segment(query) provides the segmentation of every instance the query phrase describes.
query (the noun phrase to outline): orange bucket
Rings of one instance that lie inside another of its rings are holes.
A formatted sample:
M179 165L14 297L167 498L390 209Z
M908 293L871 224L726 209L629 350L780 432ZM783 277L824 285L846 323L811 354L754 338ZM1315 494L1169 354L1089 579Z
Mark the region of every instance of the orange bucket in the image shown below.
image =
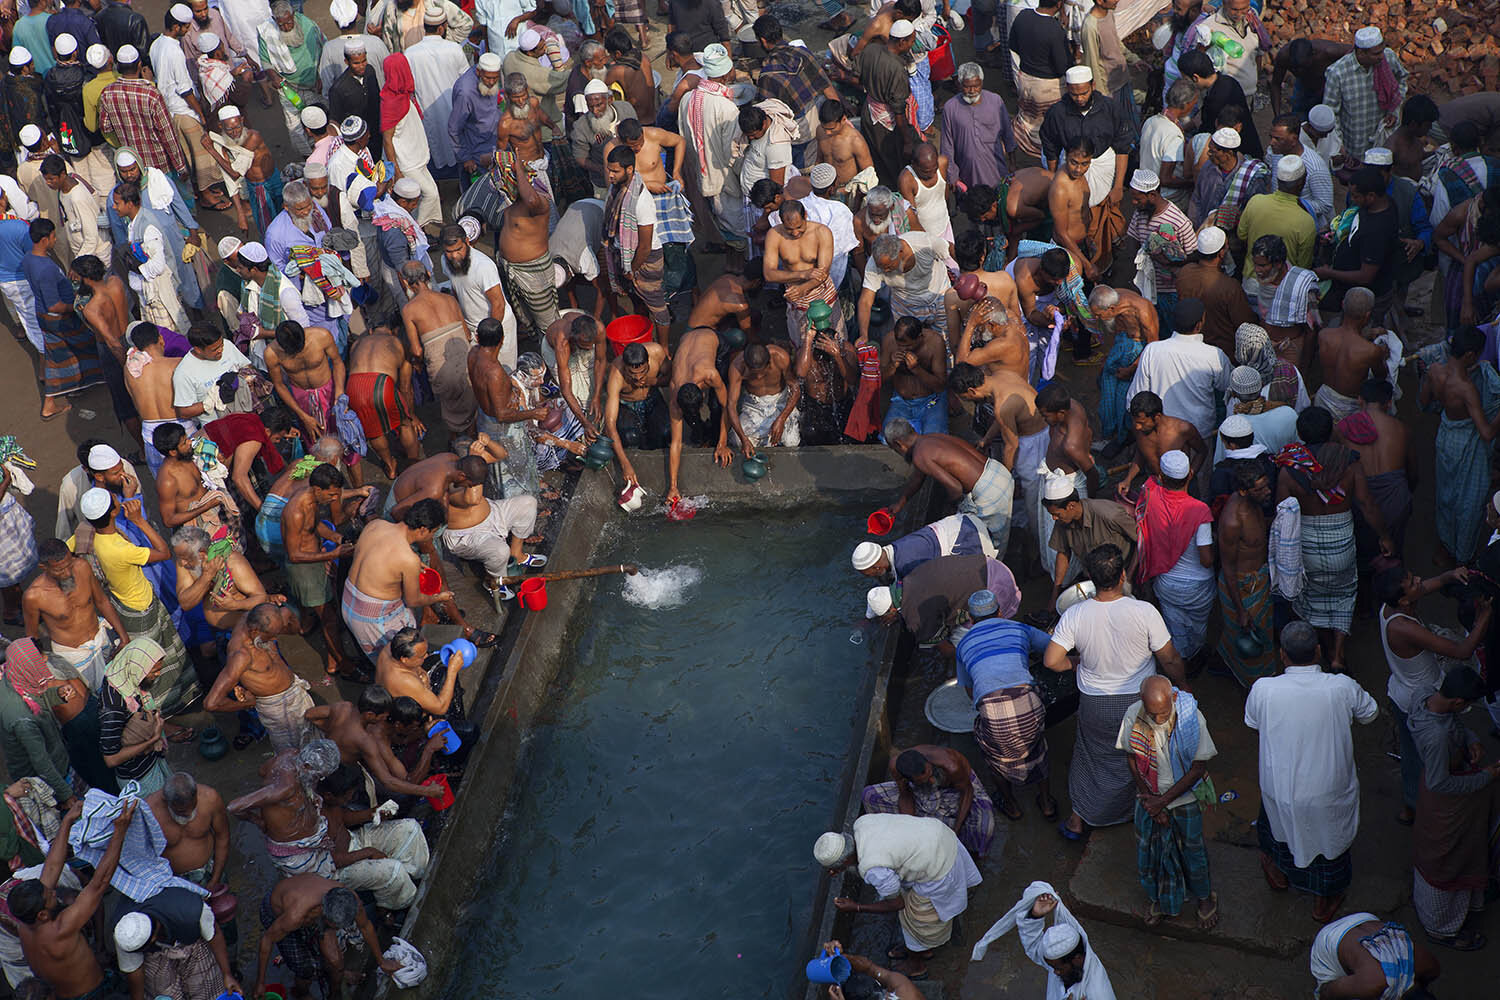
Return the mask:
M547 600L546 581L535 577L524 580L517 589L517 599L520 606L528 610L540 611L546 608Z
M642 343L651 340L653 335L653 324L649 318L638 315L626 315L611 321L606 327L606 338L612 344L611 357L622 352L625 346L631 343Z
M435 799L429 799L435 811L444 811L453 805L455 797L448 780L448 775L439 773L431 776L422 782L423 785L441 786L442 795Z

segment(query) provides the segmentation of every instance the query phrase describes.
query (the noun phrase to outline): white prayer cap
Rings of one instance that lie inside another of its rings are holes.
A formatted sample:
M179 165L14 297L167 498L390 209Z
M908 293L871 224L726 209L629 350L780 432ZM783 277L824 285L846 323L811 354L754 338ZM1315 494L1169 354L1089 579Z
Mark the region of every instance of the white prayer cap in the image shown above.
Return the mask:
M473 215L465 215L459 219L458 224L463 231L466 239L471 244L477 242L481 234L481 224ZM559 287L566 282L566 273L559 281ZM554 257L555 264L559 258Z
M28 123L19 130L18 136L23 146L29 149L37 145L42 140L42 133L39 127L33 123Z
M1066 500L1077 493L1073 475L1047 475L1044 480L1043 487L1043 500L1054 501Z
M823 189L831 186L836 182L837 172L833 165L826 163L818 163L811 168L808 175L811 183L815 189Z
M85 59L90 66L96 69L102 69L108 62L110 58L110 52L106 46L97 43L89 46L85 54Z
M1060 960L1073 953L1082 940L1079 933L1072 925L1059 923L1051 927L1043 934L1041 944L1043 957L1047 960Z
M362 54L367 54L367 44L364 39L360 37L345 40L343 47L343 53L346 58L351 55Z
M268 254L266 249L260 242L248 242L242 244L239 250L239 256L245 261L256 264L263 263L268 260Z
M1253 435L1253 427L1247 416L1240 414L1232 414L1226 418L1219 428L1219 433L1226 438L1239 439Z
M93 445L87 454L87 464L89 469L96 472L102 472L110 470L121 464L122 458L116 449L106 444Z
M1263 384L1262 377L1257 369L1248 365L1242 365L1234 368L1231 372L1229 383L1230 392L1236 396L1245 399L1252 399L1260 395Z
M1147 193L1158 190L1160 186L1159 176L1153 171L1143 168L1135 170L1129 183L1132 189L1143 193Z
M1319 131L1324 132L1332 131L1336 122L1334 110L1326 104L1317 104L1310 109L1307 116L1307 122Z
M1279 160L1276 169L1276 180L1289 182L1301 179L1306 176L1306 168L1300 156L1283 155Z
M889 37L892 39L900 39L914 36L914 27L911 21L904 19L898 19L893 22L889 30Z
M1190 473L1190 461L1184 452L1175 449L1162 454L1160 461L1160 468L1163 476L1176 480L1185 479Z
M583 92L585 96L610 93L610 87L601 80L597 80L591 79L585 87Z
M518 41L518 48L523 51L529 51L541 45L542 40L540 34L535 30L530 27L521 32Z
M359 11L354 0L332 0L329 7L330 14L340 27L347 27L357 18Z
M868 589L867 598L866 618L871 619L880 617L890 611L894 604L890 586L879 586Z
M825 832L816 840L813 853L815 859L820 866L827 868L837 864L853 852L852 838L845 834L836 832Z
M1382 33L1377 26L1367 26L1358 30L1355 34L1355 47L1362 49L1371 49L1381 46L1384 41Z
M104 516L110 508L112 501L110 493L105 489L94 487L83 493L79 501L79 512L85 519L92 520Z
M232 118L242 117L242 113L239 108L233 105L224 105L217 113L218 119L222 122L226 121Z
M1393 166L1393 152L1388 147L1370 147L1365 153L1363 159L1364 164L1378 166Z
M346 140L355 140L365 135L368 129L366 122L360 117L356 115L350 115L343 120L339 127L340 135Z
M117 167L128 167L136 165L138 161L135 155L128 150L122 149L116 153L114 161Z
M1196 26L1193 35L1193 45L1209 45L1212 41L1212 29L1206 24L1201 23Z
M858 544L852 554L851 560L853 569L857 571L862 571L875 565L879 560L882 553L881 546L873 542L866 541Z
M1216 226L1206 227L1197 234L1197 247L1199 252L1205 254L1214 254L1223 249L1227 241L1227 234Z
M139 951L147 944L152 932L152 922L150 917L140 912L130 912L120 918L114 929L114 939L116 947L122 951L129 952Z
M303 171L303 180L316 179L326 179L329 175L326 163L314 160L309 160L304 164Z
M1092 69L1085 65L1075 65L1066 70L1064 77L1065 84L1072 85L1090 83L1094 80Z
M1232 128L1222 126L1213 132L1211 138L1213 144L1223 149L1239 149L1242 141L1240 133Z
M1158 51L1166 49L1173 39L1173 33L1171 23L1163 23L1154 30L1151 41L1154 48Z
M440 4L428 4L424 10L423 19L423 25L437 25L446 23L447 17L445 9Z
M71 55L77 51L78 45L76 38L70 34L65 32L58 35L54 43L54 48L57 54L63 56L67 56Z
M125 64L134 64L140 62L140 55L138 50L132 45L127 44L119 48L116 52L116 59L118 63Z
M23 66L32 61L32 56L30 52L26 47L17 45L12 47L9 54L9 64L14 67L18 67Z
M225 259L229 257L239 250L242 245L242 241L238 238L233 236L226 236L219 241L217 245L217 250L220 258Z
M304 127L312 129L321 129L326 127L328 123L327 113L323 108L316 105L307 105L300 111L300 121Z
M179 3L172 5L169 9L169 15L176 21L181 24L185 24L192 20L193 15L191 8L186 4Z
M695 54L695 58L701 65L710 78L722 77L730 73L733 69L733 63L725 46L719 43L714 43L705 47L703 51Z
M501 71L502 67L502 59L497 53L487 52L479 56L477 64L479 70L486 73L496 73Z
M210 31L206 31L199 34L197 41L197 46L201 54L208 54L213 52L220 46L221 42L219 36L215 33Z
M421 197L421 189L419 183L411 177L403 176L395 181L392 189L396 197L404 199L416 199Z

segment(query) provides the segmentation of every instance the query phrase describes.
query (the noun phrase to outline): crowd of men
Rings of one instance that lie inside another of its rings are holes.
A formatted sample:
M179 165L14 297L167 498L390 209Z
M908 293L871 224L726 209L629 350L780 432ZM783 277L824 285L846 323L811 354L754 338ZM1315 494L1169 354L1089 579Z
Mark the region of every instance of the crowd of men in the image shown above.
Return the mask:
M1500 640L1489 606L1500 579L1500 507L1489 460L1500 417L1494 322L1500 306L1500 94L1411 94L1399 53L1371 26L1344 40L1274 40L1248 0L1073 6L1050 0L967 12L977 60L943 68L966 23L960 5L875 1L857 25L831 0L826 54L763 9L677 0L654 68L644 3L329 3L333 36L289 0L173 3L156 26L122 0L38 0L0 24L8 62L0 96L0 293L40 371L41 422L67 415L79 392L104 384L120 431L80 441L48 532L25 509L25 428L0 444L0 599L10 626L0 701L13 857L0 928L6 976L26 995L212 997L266 979L276 949L301 995L344 990L344 949L360 938L398 984L418 977L419 956L384 947L429 865L422 823L472 736L459 677L463 652L430 650L421 626L445 620L481 649L497 637L467 621L446 581L467 566L499 605L529 570L561 478L606 441L628 487L645 452L666 449L668 503L683 500L682 446L708 447L723 466L763 448L885 443L913 466L894 517L929 483L956 511L899 539L859 544L852 567L875 580L866 610L952 658L986 767L937 745L898 749L851 831L825 834L814 854L832 872L855 867L879 901L837 900L849 912L896 912L904 938L893 970L855 955L843 997L910 996L976 886L1000 816L1020 821L1028 795L1068 842L1133 821L1149 926L1185 913L1211 931L1219 914L1202 831L1215 744L1188 685L1205 670L1246 691L1245 725L1260 733L1260 849L1267 883L1314 895L1313 971L1328 996L1396 997L1435 978L1438 964L1406 927L1342 911L1360 798L1349 727L1379 714L1344 651L1355 620L1379 625L1400 741L1405 823L1414 825L1413 896L1428 942L1471 951L1485 944L1470 920L1495 877L1496 765L1457 714L1482 702L1500 724L1499 677L1473 668ZM1111 997L1108 974L1053 887L1036 882L974 952L1014 928L1056 996ZM168 766L166 746L197 735L172 718L197 707L239 717L231 753L267 742L274 756L235 798ZM1438 412L1435 528L1450 572L1425 581L1404 569L1421 440L1394 412L1404 389ZM232 821L258 825L280 879L259 902L258 969L242 976L228 878ZM1077 678L1077 733L1061 809L1033 664ZM299 634L334 678L365 685L355 701L315 699L281 652ZM1411 612L1435 591L1457 596L1466 636L1430 627ZM1435 267L1445 340L1423 344L1415 289ZM1046 605L1022 617L1020 581L1046 579Z

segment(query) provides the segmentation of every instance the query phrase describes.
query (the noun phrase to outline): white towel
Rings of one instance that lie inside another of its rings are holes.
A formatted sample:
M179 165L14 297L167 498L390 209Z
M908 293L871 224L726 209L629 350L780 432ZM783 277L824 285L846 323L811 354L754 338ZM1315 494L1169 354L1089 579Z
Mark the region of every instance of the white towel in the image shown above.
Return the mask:
M1300 534L1300 505L1295 497L1288 497L1278 504L1270 533L1270 543L1268 551L1271 582L1273 589L1287 599L1294 598L1301 593L1306 579L1303 567Z
M402 989L415 987L425 980L427 973L427 965L424 957L419 950L398 935L392 939L392 943L383 956L387 960L399 962L402 967L390 976L397 986Z

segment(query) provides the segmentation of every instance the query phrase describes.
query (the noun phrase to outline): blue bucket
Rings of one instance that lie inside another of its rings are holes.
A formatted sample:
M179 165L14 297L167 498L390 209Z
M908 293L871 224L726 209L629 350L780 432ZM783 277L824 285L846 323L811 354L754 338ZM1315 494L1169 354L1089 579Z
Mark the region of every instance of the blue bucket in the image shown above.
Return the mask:
M442 752L446 755L451 755L457 752L462 746L462 740L446 720L439 720L432 725L427 732L429 738L442 734L444 738L444 743Z
M842 985L852 974L852 967L849 961L836 949L833 955L821 955L809 961L806 966L806 975L809 981L816 984Z

